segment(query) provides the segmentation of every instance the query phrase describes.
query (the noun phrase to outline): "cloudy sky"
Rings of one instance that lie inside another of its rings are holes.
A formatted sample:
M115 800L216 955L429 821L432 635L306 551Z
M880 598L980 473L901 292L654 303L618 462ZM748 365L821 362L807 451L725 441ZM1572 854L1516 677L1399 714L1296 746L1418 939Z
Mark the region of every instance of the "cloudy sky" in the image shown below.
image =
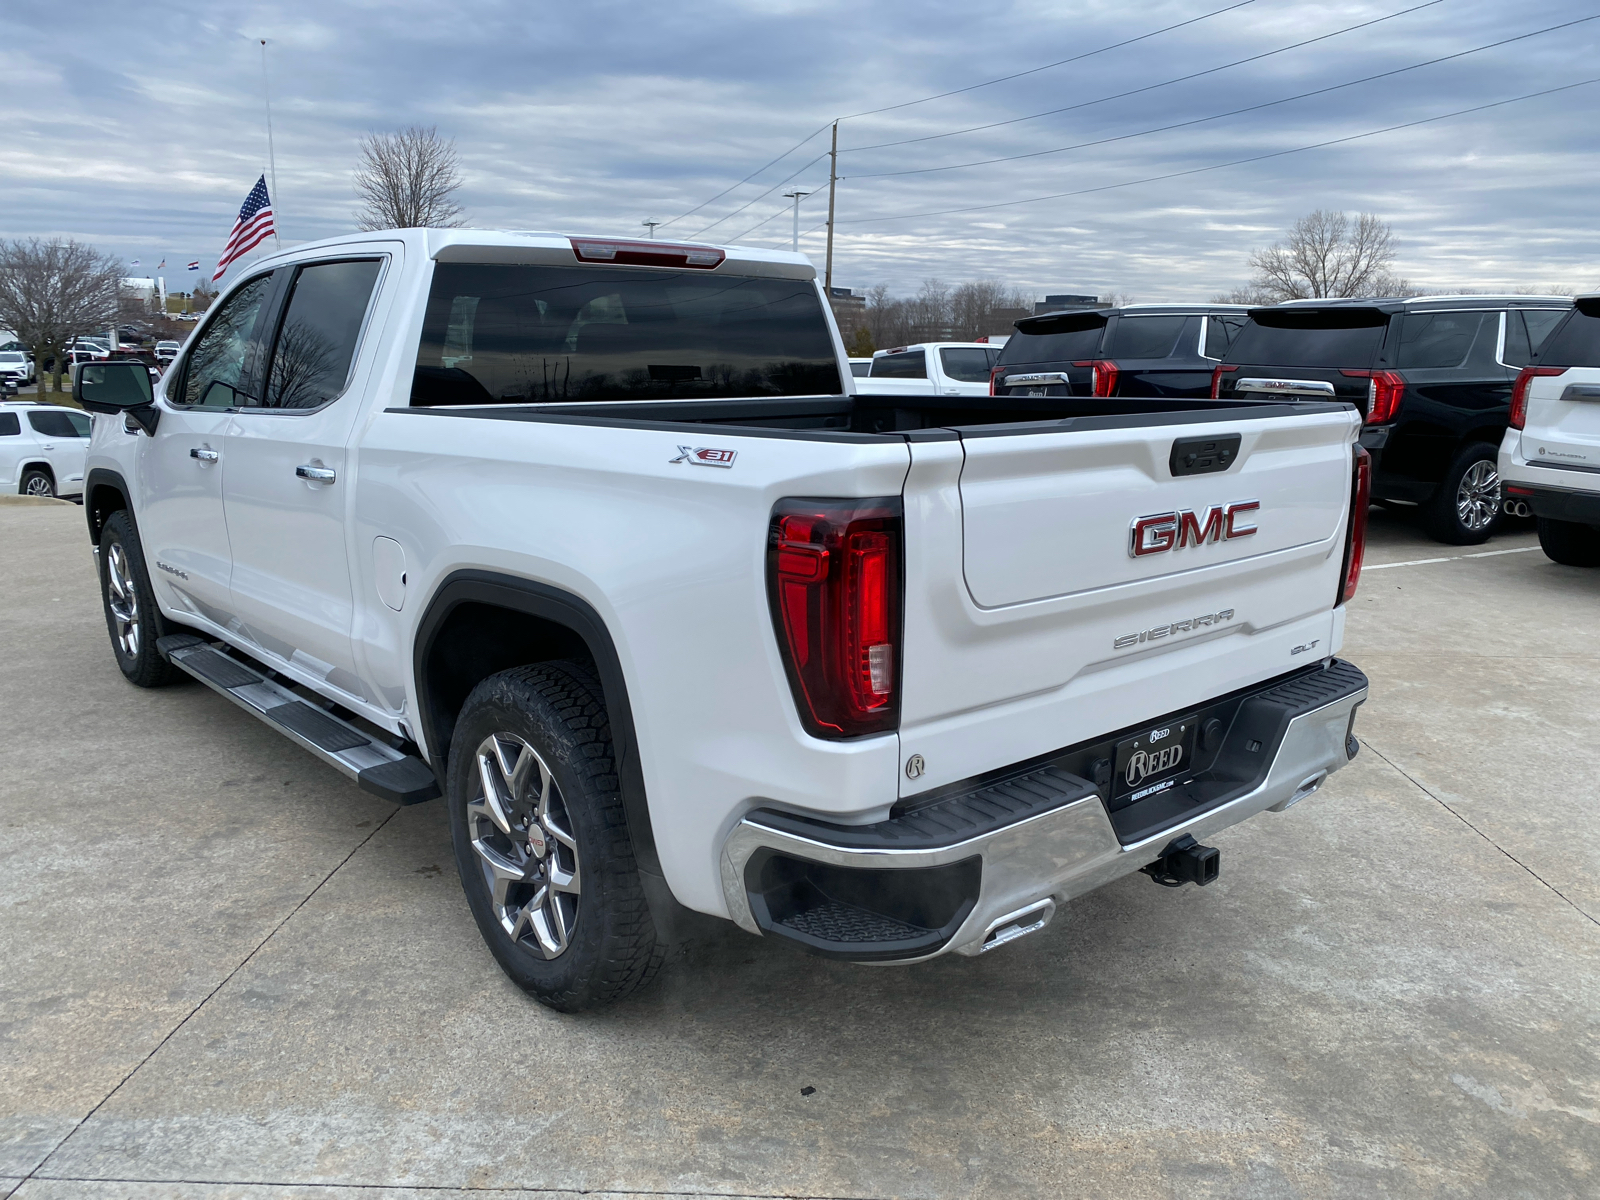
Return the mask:
M466 181L459 195L470 225L638 235L647 218L665 223L657 235L787 247L792 224L784 191L816 191L802 203L802 249L822 264L827 133L803 140L841 116L835 283L910 291L923 279L998 278L1032 291L1124 292L1145 301L1203 298L1245 282L1247 255L1314 207L1378 212L1395 225L1401 274L1422 287L1600 287L1600 228L1593 200L1600 182L1600 18L1600 7L1563 0L1400 0L1336 3L1284 0L1055 1L679 0L678 4L375 0L249 4L7 0L0 24L6 55L0 98L0 237L74 236L150 269L165 256L169 286L182 287L188 259L212 266L240 202L267 160L260 37L268 39L280 233L292 243L353 228L352 168L361 134L423 123L456 140Z

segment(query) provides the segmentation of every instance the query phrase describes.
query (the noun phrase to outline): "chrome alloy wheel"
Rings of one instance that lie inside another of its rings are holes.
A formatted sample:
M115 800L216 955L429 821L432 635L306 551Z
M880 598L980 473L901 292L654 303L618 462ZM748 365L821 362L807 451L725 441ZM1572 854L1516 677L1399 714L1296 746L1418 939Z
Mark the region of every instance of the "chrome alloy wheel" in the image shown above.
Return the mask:
M566 951L577 923L581 881L576 843L562 794L547 764L526 741L510 733L495 733L482 741L475 752L478 781L466 810L472 844L480 859L495 915L510 938L550 960Z
M115 623L115 637L119 648L128 658L137 658L141 642L141 619L135 583L125 550L120 542L112 541L107 550L106 565L108 588L108 605Z
M1494 520L1501 506L1501 488L1496 464L1485 458L1472 464L1463 475L1457 489L1456 506L1458 517L1463 527L1474 533L1483 532Z
M52 497L53 493L50 482L44 475L36 474L28 479L25 489L24 494L37 497Z

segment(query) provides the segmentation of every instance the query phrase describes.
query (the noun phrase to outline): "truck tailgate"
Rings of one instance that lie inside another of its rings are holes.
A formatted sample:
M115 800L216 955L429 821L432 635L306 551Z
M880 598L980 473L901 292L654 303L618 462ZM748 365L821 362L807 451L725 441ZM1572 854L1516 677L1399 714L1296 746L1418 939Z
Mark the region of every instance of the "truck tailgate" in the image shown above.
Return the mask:
M1335 651L1343 614L1335 609L1350 500L1351 447L1360 419L1349 408L1319 405L1299 412L1276 406L1258 416L1219 421L1215 413L1194 413L1192 419L1083 418L1057 429L962 430L960 441L916 442L906 491L907 569L902 755L922 755L923 774L901 790L919 792L1148 720L1314 662ZM1215 441L1230 451L1224 468L1184 475L1186 453Z

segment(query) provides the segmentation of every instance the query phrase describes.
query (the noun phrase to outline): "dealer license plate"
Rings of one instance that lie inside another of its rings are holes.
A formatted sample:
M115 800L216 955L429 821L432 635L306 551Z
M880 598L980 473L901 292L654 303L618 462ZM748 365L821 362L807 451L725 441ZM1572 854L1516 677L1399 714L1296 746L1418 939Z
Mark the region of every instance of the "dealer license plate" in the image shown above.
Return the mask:
M1132 803L1175 786L1192 765L1197 720L1191 716L1155 726L1119 743L1116 750L1112 793L1113 801Z

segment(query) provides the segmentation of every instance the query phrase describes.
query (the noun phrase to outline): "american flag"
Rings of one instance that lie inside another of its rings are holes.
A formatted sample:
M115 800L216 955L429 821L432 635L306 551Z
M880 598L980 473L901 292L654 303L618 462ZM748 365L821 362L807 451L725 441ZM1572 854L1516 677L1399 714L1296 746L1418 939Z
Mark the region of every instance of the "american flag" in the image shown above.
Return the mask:
M263 175L249 193L233 226L212 278L214 282L222 277L229 265L275 233L272 209Z

